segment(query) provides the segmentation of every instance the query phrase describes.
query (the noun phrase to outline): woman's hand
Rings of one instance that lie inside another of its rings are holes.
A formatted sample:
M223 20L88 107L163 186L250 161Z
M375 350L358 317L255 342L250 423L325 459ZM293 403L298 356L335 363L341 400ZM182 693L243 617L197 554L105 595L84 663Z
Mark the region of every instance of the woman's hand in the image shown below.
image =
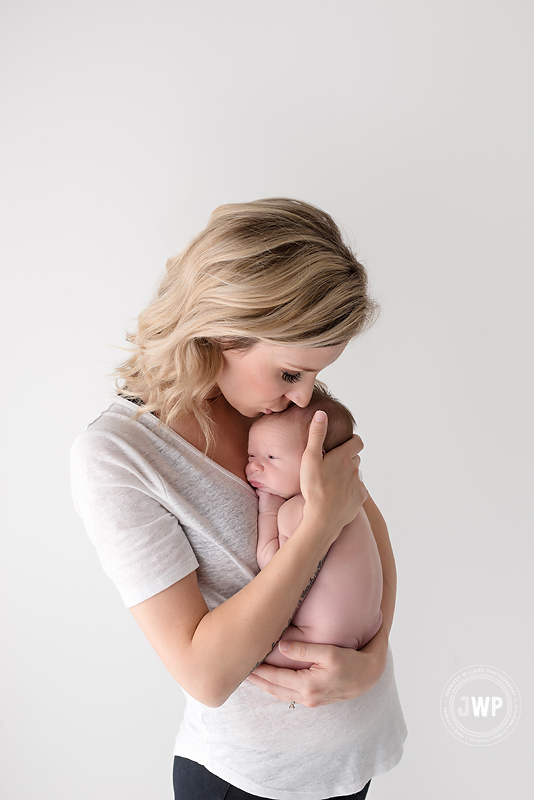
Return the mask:
M325 412L319 411L315 415L310 426L307 446L302 457L300 476L301 490L305 500L304 516L312 515L321 520L328 520L333 530L337 528L338 532L355 518L363 503L367 498L367 492L359 476L360 458L358 454L363 448L363 443L360 437L356 434L348 441L323 456L323 445L327 427L327 420Z
M388 639L385 629L381 628L373 638L360 651L328 645L310 644L299 642L280 642L284 645L289 645L289 650L284 650L284 655L297 661L315 661L314 665L308 669L297 670L285 669L263 664L256 668L247 679L267 693L287 702L293 701L298 704L311 708L329 704L360 696L370 690L378 681L385 669Z

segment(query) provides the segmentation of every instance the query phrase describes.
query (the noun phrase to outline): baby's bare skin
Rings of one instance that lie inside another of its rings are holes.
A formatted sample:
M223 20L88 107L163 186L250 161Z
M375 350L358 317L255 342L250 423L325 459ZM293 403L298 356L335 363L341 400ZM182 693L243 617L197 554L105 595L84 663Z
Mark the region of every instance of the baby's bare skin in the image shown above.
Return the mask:
M379 554L368 518L362 508L352 522L345 526L329 551L323 566L310 590L294 616L282 639L335 645L359 649L376 634L382 622L380 606L382 595L382 572ZM295 423L285 418L260 418L251 428L249 439L249 463L247 467L247 478L256 489L259 500L257 559L261 570L298 527L303 515L304 500L299 487L300 462L304 448L301 431ZM269 664L292 669L309 668L312 662L300 662L287 658L276 648L264 661Z

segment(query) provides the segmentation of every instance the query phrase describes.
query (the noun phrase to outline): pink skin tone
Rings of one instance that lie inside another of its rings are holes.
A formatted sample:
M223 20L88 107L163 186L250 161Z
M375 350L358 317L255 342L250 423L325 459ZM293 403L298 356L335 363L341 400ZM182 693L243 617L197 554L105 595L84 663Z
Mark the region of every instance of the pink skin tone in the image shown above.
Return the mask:
M277 345L260 342L251 349L244 351L231 350L223 352L224 366L217 382L220 390L230 405L245 417L256 418L263 414L268 414L284 410L291 402L304 408L310 401L316 376L322 370L334 362L344 351L347 343L328 347L308 348Z
M381 602L383 587L381 563L375 540L365 511L361 509L355 519L343 529L331 547L324 565L308 595L293 618L292 623L282 638L287 641L315 642L360 649L376 634L382 622ZM247 480L256 490L259 500L257 560L261 570L292 534L302 519L304 500L300 491L300 463L306 444L306 435L298 421L270 415L261 418L252 425L249 435L249 458L246 470ZM286 657L276 648L263 663L295 670L312 667L312 662L300 662Z
M274 416L261 418L251 427L249 435L249 455L246 470L247 480L259 491L259 495L266 493L288 499L300 493L300 465L306 442L303 432L298 424L290 424Z

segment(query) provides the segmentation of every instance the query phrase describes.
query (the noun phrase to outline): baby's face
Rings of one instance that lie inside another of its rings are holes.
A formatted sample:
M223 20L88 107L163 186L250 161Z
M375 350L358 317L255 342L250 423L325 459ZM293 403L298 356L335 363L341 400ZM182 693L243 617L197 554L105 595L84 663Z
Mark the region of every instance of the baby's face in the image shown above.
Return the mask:
M246 475L252 486L287 499L300 492L300 465L305 446L304 434L298 422L278 419L273 415L262 418L253 424L249 433L249 454Z

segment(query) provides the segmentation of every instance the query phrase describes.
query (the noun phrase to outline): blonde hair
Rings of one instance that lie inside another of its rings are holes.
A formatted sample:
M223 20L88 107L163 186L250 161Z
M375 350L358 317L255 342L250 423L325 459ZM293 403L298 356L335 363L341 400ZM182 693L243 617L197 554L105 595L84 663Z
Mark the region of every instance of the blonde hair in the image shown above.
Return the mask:
M206 453L213 442L207 397L215 384L223 365L222 352L229 349L247 349L259 342L316 347L337 345L348 341L369 326L375 319L378 306L369 296L366 271L343 240L339 229L328 214L312 205L290 198L271 198L220 206L212 214L206 227L183 252L167 261L165 273L152 301L139 317L137 332L126 336L133 349L131 355L115 372L119 392L126 397L143 399L146 403L139 413L157 411L160 420L168 425L182 416L194 414L206 439Z
M302 426L303 438L303 444L306 445L309 427L316 411L321 410L327 412L328 424L323 447L326 453L349 440L353 433L356 422L350 410L342 403L334 397L323 383L316 382L309 404L303 408L292 404L285 410L267 417L259 418L263 420L280 419L294 420Z

